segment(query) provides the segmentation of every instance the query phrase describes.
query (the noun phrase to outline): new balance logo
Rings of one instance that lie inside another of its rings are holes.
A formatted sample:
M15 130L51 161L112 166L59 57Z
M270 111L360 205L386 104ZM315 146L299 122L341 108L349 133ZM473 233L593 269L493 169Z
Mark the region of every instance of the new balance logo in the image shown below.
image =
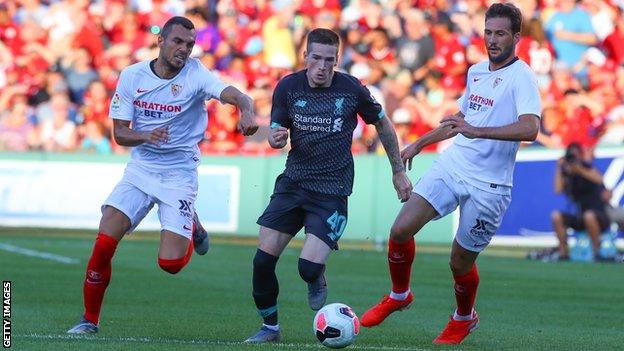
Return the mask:
M294 105L294 106L302 108L306 106L307 102L308 101L302 100L297 100Z

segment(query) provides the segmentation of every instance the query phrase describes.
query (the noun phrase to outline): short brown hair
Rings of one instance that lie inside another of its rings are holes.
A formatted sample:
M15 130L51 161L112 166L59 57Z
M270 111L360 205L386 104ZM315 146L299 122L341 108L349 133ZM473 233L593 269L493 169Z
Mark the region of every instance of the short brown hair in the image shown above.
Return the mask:
M491 18L501 17L510 19L512 33L518 33L521 31L522 23L522 16L521 12L517 7L512 4L508 3L497 3L490 6L486 12L485 17L485 21Z
M310 49L310 45L313 43L323 44L330 45L339 46L340 40L338 34L333 31L329 29L321 28L316 28L309 32L307 36L306 49L308 52Z

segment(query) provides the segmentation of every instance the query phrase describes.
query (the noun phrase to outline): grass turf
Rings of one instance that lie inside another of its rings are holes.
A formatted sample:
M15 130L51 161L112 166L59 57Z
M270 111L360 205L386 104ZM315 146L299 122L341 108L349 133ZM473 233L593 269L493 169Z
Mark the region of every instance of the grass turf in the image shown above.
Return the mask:
M12 281L12 347L17 350L300 350L321 349L312 332L313 311L307 307L306 284L298 277L296 261L300 250L295 246L287 249L277 265L280 283L279 311L283 344L254 346L239 344L260 326L251 296L251 263L256 248L245 240L215 239L207 256L195 256L182 272L174 276L165 273L157 267L157 235L138 233L123 241L115 255L112 280L105 298L99 334L92 337L71 337L65 333L78 319L82 310L82 281L95 235L79 232L4 229L0 229L0 243L77 259L79 263L67 263L0 250L0 279ZM621 350L624 340L621 329L624 324L624 264L547 263L519 259L523 252L490 248L478 259L481 281L476 305L481 317L481 326L458 347L438 347L430 343L444 326L455 304L448 264L448 249L424 246L417 254L412 275L412 285L416 298L410 310L394 314L379 327L362 330L356 344L349 349L372 350ZM327 277L330 290L328 302L342 302L351 306L360 315L390 289L385 254L356 245L343 245L351 247L330 255ZM517 257L502 257L509 253Z

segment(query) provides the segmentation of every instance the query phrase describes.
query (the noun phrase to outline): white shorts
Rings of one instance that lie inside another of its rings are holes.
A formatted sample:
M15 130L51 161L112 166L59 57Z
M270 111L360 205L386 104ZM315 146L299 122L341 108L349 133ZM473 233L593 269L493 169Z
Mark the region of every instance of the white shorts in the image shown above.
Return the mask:
M194 203L196 199L198 187L197 170L167 170L156 172L149 171L135 164L128 164L121 180L115 187L102 206L102 212L106 206L111 206L121 211L130 219L131 225L129 232L133 231L149 212L156 203L158 207L158 214L161 225L161 230L167 230L188 238L192 238L192 232L194 209Z
M511 201L511 196L498 194L485 191L467 183L458 177L450 174L435 162L431 169L421 177L414 187L413 192L421 196L430 203L439 215L433 219L438 219L447 215L455 210L459 205L460 211L459 223L455 239L459 245L469 251L480 252L488 245L498 228Z

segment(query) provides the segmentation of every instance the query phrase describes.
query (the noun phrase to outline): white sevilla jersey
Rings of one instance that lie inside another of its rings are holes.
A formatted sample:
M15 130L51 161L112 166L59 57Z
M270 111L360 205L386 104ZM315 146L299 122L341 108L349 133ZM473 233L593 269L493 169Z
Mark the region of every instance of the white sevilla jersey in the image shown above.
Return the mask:
M467 86L464 94L458 101L459 109L465 116L466 122L475 127L499 127L517 122L520 115L529 114L541 117L541 102L536 77L527 64L519 59L509 65L494 71L489 71L489 62L486 60L470 67L467 77ZM477 138L469 139L459 133L455 138L453 144L440 155L439 160L443 167L453 171L472 185L483 190L498 193L509 193L513 182L512 178L516 156L520 142Z
M153 72L148 60L127 67L121 73L117 88L111 102L109 114L111 118L131 121L131 128L136 131L150 131L156 128L167 126L169 130L169 141L159 145L144 143L133 148L130 162L151 169L195 169L199 164L199 150L197 145L201 140L207 125L207 116L205 101L214 98L219 99L221 93L227 86L218 77L203 66L199 60L190 57L180 72L173 79L161 79Z

